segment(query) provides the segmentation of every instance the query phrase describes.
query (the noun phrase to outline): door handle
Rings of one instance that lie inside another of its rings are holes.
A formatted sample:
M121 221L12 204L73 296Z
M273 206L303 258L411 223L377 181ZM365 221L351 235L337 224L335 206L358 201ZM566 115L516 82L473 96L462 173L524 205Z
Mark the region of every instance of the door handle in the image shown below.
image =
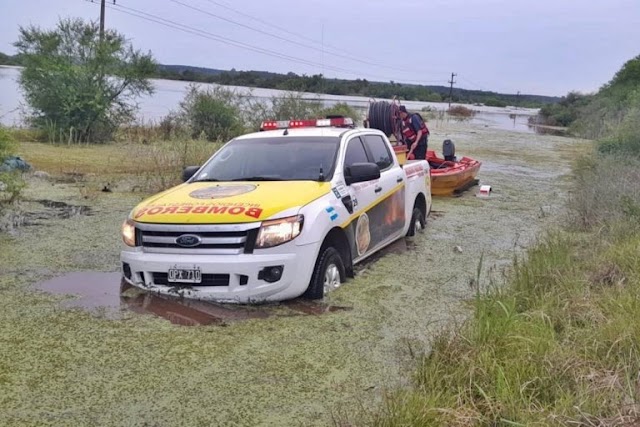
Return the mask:
M403 181L403 178L402 177L398 177L397 179L397 183L399 183Z
M374 191L376 192L374 193L378 193L382 191L382 188L380 187L376 187Z

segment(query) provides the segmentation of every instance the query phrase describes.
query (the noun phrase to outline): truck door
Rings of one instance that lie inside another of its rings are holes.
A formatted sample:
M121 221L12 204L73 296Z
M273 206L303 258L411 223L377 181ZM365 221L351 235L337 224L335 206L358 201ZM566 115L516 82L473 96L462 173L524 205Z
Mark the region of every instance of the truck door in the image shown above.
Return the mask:
M395 164L393 155L386 141L379 135L372 134L362 137L370 161L378 165L381 172L381 177L374 189L376 200L375 206L371 209L369 214L371 225L372 242L377 245L395 238L404 231L406 218L405 211L405 189L404 174L401 168Z
M378 186L379 180L356 183L347 186L347 191L349 194L352 207L352 213L348 222L343 225L351 245L353 259L356 260L370 252L375 245L371 237L371 223L367 211L375 202L378 195L374 190ZM350 175L349 171L349 167L355 163L371 162L366 152L362 139L356 136L348 141L345 153L344 164L344 177Z

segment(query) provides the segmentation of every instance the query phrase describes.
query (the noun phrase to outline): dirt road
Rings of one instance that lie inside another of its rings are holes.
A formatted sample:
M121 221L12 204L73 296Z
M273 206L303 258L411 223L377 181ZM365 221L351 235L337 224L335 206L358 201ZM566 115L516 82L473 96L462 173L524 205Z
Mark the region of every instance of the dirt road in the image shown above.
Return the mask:
M473 296L478 267L482 256L480 287L500 281L502 270L510 265L514 255L533 240L538 232L560 219L571 160L587 145L575 139L503 131L457 123L431 123L431 144L438 152L445 137L454 140L459 155L468 155L484 162L478 177L495 190L487 200L475 197L477 187L456 199L435 199L427 231L386 251L385 255L361 267L359 276L330 295L328 304L349 308L321 314L303 314L299 307L279 306L266 309L267 314L244 320L192 327L175 325L161 317L128 311L65 309L60 304L66 298L32 290L35 283L75 271L115 272L118 268L120 222L141 196L116 192L101 194L96 200L83 200L76 184L32 179L23 206L30 213L15 220L26 224L9 235L0 233L0 424L5 425L265 425L330 425L333 416L349 418L379 403L384 389L408 381L414 353L428 350L431 337L441 329L463 320L467 312L464 301ZM117 289L116 274L106 285L93 276L83 285ZM46 199L89 207L66 213L64 205L46 204Z

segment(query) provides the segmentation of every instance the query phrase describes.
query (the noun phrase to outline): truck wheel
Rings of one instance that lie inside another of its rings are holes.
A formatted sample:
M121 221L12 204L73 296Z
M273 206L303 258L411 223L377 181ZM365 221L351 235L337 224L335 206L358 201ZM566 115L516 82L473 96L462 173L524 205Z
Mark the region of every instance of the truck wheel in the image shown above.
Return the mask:
M345 268L340 253L333 247L329 246L322 249L319 256L308 288L302 296L303 298L315 300L322 299L330 289L339 287L345 279Z
M418 207L414 207L411 221L409 229L407 233L408 237L414 236L417 232L422 230L425 228L426 222L424 214Z

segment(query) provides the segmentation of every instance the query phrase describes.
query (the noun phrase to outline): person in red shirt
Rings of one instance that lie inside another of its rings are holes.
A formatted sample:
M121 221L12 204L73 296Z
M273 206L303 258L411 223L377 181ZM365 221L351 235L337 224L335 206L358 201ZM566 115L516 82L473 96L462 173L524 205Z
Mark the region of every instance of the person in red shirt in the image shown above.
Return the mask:
M404 141L408 148L407 159L426 159L429 131L424 121L420 115L416 113L409 114L405 106L400 106L399 109L400 118L402 119L403 125L402 134L403 132Z

